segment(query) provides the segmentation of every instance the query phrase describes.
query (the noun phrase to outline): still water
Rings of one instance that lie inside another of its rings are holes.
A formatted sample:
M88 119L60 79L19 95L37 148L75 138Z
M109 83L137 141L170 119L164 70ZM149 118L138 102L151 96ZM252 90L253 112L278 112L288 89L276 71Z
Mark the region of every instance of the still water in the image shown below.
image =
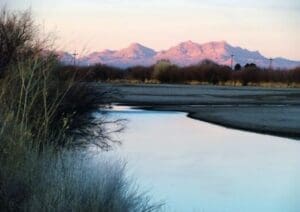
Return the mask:
M166 203L165 211L172 211L187 212L191 211L210 212L300 212L300 141L230 129L187 118L185 113L173 112L143 111L126 107L115 107L109 114L114 118L124 118L128 120L125 131L119 135L122 145L114 150L114 154L117 154L127 162L127 167L142 190L147 190L155 200L162 200Z

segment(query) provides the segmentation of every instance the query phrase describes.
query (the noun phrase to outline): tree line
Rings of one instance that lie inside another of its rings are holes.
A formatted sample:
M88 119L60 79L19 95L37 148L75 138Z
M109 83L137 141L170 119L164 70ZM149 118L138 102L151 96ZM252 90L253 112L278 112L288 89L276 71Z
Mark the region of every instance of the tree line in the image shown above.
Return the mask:
M239 84L246 86L250 84L269 83L284 83L288 85L295 83L300 83L300 67L287 70L268 68L262 68L253 63L247 64L243 66L236 64L233 71L229 66L217 64L209 60L205 60L198 64L185 67L181 67L173 64L167 60L162 60L153 65L148 67L140 66L130 67L125 69L99 64L87 67L73 66L61 66L59 73L62 78L66 79L72 76L77 80L84 81L109 81L120 80L146 82L156 81L162 83L185 83L194 82L214 84L214 85L221 84L221 85L229 82L233 84Z

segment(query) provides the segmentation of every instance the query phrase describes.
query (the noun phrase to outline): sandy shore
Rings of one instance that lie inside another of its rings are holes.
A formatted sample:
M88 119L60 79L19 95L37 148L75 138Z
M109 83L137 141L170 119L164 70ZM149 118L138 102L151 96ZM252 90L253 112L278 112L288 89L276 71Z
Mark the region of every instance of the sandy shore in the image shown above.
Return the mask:
M187 112L189 117L233 128L274 135L294 138L300 140L300 89L280 89L249 87L208 86L186 85L127 85L125 84L111 85L106 84L101 86L111 86L120 90L122 96L113 100L114 102L129 105L134 105L157 110L169 110Z

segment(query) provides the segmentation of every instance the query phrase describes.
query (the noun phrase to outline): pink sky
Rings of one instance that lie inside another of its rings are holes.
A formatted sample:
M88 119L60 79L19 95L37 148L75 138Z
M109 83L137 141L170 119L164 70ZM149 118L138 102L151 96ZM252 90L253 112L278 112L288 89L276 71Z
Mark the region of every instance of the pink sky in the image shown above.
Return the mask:
M154 0L81 0L55 0L49 1L27 0L3 0L10 8L17 9L31 8L37 21L41 24L46 32L52 32L58 37L57 46L61 49L86 53L106 49L117 49L124 48L134 41L158 50L165 49L182 41L191 40L200 43L211 41L225 40L233 45L240 46L253 50L258 50L268 57L275 57L280 56L300 60L300 4L298 0L267 0L263 1L255 0L250 1L224 0L199 1L193 0L166 0L162 1Z

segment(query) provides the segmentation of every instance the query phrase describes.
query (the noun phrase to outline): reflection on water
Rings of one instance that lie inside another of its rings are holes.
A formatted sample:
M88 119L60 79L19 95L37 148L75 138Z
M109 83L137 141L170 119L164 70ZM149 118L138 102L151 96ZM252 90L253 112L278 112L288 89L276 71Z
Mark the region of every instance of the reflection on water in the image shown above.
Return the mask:
M184 113L172 112L161 112L137 110L132 110L124 108L116 108L110 114L110 116L128 119L127 128L121 136L122 144L114 153L126 160L131 173L137 179L137 183L142 186L142 189L150 190L150 194L159 200L166 200L166 211L171 211L244 212L293 212L300 211L300 142L288 139L252 133L229 129L187 118Z

